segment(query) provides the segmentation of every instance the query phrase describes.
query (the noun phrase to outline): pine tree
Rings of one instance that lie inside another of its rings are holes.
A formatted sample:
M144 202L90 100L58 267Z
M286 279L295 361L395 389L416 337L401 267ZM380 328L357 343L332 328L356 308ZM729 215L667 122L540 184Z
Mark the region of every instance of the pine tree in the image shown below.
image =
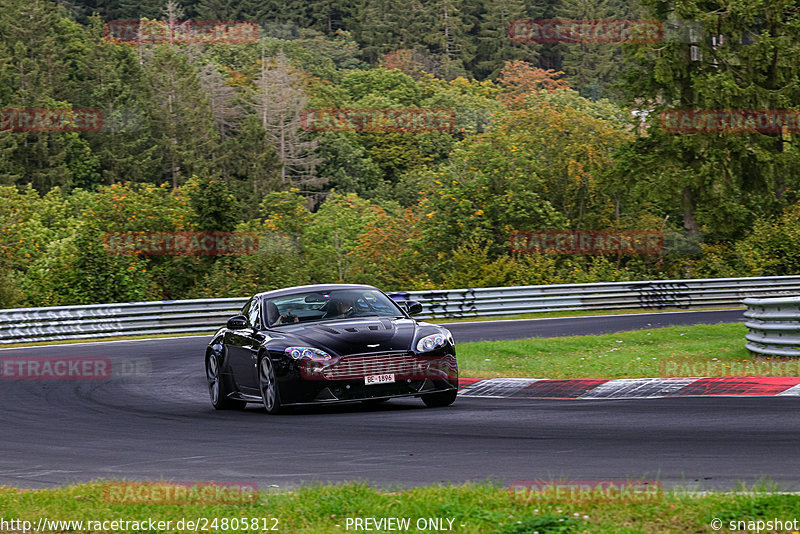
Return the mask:
M148 111L157 145L162 156L162 176L170 180L174 188L180 185L192 174L202 174L209 166L208 157L215 152L218 142L218 138L209 101L200 83L198 74L189 58L176 47L159 46L150 52L145 68L149 85Z
M480 79L487 77L495 77L500 71L506 61L519 60L530 62L535 62L538 56L537 45L530 43L515 43L510 38L509 31L512 21L526 19L525 0L486 0L477 28L477 37L476 56L469 65L473 73Z
M358 15L354 30L355 39L362 45L364 58L372 64L376 64L385 53L404 48L415 48L405 43L401 33L401 26L413 24L411 3L397 4L389 0L363 0L358 9Z
M268 134L281 162L281 181L287 186L313 187L321 184L321 180L315 176L315 168L320 159L314 155L317 143L301 127L301 114L308 100L300 77L287 62L285 57L281 54L274 58L262 57L260 72L255 82L256 91L253 95L252 105L260 120L261 125Z
M245 115L245 111L238 94L234 88L227 84L227 77L220 71L220 67L212 60L204 56L199 58L198 77L200 84L208 99L213 119L220 139L224 141L230 138L234 132L238 130Z
M461 75L466 75L465 64L469 63L474 57L475 46L468 35L474 24L460 9L461 2L454 0L436 0L427 5L426 22L427 30L424 41L431 47L431 51L440 55L442 60L441 75L448 80Z
M153 20L161 19L164 2L163 0L108 0L106 1L98 0L96 10L105 21L132 20L139 20L144 17Z
M91 18L89 30L91 41L84 73L85 89L85 101L81 101L82 107L97 108L103 112L103 125L100 131L86 133L86 137L99 160L104 182L109 184L128 180L138 182L151 181L158 173L159 159L144 110L146 99L147 86L143 70L139 64L134 50L130 47L111 44L103 40L103 24L97 16Z
M352 0L313 0L308 4L311 17L314 21L313 28L328 35L333 35L339 29L348 30L353 15L356 9L356 3Z
M44 0L8 0L0 12L0 33L4 41L0 68L4 108L18 108L73 109L82 94L81 71L87 60L87 40L83 28L67 18L65 9ZM34 185L40 191L46 191L55 186L71 187L75 182L93 183L98 180L98 162L85 140L76 132L28 132L13 132L14 138L0 141L0 148L7 158L0 167L4 174L0 180L6 183L23 180Z
M800 154L797 136L782 131L741 133L715 128L706 133L664 131L658 118L664 110L779 110L793 108L800 99L800 83L795 66L800 49L800 19L796 1L776 6L768 0L689 1L673 8L656 0L644 0L654 17L665 23L674 18L696 22L708 37L691 42L678 39L652 44L632 45L628 48L635 66L625 75L625 89L632 104L649 112L650 129L621 158L621 167L630 175L636 175L650 202L656 201L669 214L683 220L685 228L692 233L708 228L707 240L735 238L747 232L755 218L776 215L786 204L798 201L795 192L800 188Z
M186 11L195 20L243 21L252 21L263 25L275 13L274 9L276 5L270 7L270 3L262 0L200 0L191 5L187 5Z
M235 193L240 205L239 210L241 219L247 220L259 217L258 207L264 196L270 192L279 190L286 185L281 182L282 163L272 143L272 138L262 124L258 115L250 115L244 121L242 126L235 136L225 142L222 147L226 158L222 167L226 179Z
M545 43L537 46L538 54L538 60L535 66L547 70L552 69L558 71L562 70L562 54L561 45L557 43ZM558 17L558 12L562 5L563 0L537 0L536 2L528 1L525 19L542 19L546 20L553 19Z
M562 55L562 69L570 83L583 96L594 100L609 96L610 86L618 81L619 74L623 59L620 44L612 43L579 42L577 43L566 43L559 45ZM560 18L572 20L605 20L626 18L615 8L612 0L565 0L558 12Z

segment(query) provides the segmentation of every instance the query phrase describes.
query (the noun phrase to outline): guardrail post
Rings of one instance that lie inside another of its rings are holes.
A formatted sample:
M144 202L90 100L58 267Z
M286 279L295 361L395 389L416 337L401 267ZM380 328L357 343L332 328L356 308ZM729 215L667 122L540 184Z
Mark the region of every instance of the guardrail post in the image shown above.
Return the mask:
M783 298L745 298L744 303L748 308L744 315L747 320L745 324L749 330L745 337L747 341L746 348L752 353L758 355L800 357L800 297L787 297Z

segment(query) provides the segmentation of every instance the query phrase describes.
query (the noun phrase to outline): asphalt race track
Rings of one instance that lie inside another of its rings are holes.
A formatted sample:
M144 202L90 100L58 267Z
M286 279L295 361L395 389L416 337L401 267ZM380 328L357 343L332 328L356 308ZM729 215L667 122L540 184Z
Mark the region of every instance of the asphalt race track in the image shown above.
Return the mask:
M800 490L800 397L720 397L631 400L553 400L461 398L450 408L428 409L417 399L395 401L373 408L351 405L297 410L294 414L271 417L254 405L241 412L215 412L208 399L202 357L207 337L185 338L23 348L0 351L0 360L18 356L109 357L118 376L105 380L1 380L2 428L0 435L0 484L21 487L44 487L99 478L255 482L262 490L272 486L285 488L309 481L365 480L383 486L493 480L503 482L543 479L603 480L610 479L656 479L665 484L714 488L733 488L739 480L750 483L767 476L787 490ZM696 311L684 315L578 318L451 325L458 341L466 341L482 330L487 337L510 335L514 324L524 336L643 328L698 317ZM733 321L738 311L703 315L703 322Z
M721 311L699 311L629 314L518 320L476 321L444 324L452 332L456 343L486 340L500 340L521 339L531 337L550 337L580 335L593 335L632 330L683 325L729 323L744 321L743 310L723 310Z

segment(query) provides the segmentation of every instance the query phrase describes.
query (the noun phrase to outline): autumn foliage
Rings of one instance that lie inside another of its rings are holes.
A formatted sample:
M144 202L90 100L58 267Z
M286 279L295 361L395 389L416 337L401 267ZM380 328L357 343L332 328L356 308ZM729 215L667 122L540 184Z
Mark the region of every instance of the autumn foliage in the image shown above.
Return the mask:
M571 87L565 79L558 79L564 72L538 68L525 61L517 60L506 62L499 75L497 81L502 88L499 98L502 103L512 109L518 109L525 106L526 97L533 92L543 91L552 92Z

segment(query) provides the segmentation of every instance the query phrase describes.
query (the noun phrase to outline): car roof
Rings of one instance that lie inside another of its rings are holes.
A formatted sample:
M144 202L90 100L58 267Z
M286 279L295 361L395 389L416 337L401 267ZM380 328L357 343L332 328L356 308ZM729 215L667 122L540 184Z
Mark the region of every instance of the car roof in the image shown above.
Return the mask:
M268 291L257 294L254 298L271 298L285 296L297 293L312 292L316 291L321 292L345 289L367 289L374 290L378 288L370 285L360 284L317 284L311 285L297 286Z

